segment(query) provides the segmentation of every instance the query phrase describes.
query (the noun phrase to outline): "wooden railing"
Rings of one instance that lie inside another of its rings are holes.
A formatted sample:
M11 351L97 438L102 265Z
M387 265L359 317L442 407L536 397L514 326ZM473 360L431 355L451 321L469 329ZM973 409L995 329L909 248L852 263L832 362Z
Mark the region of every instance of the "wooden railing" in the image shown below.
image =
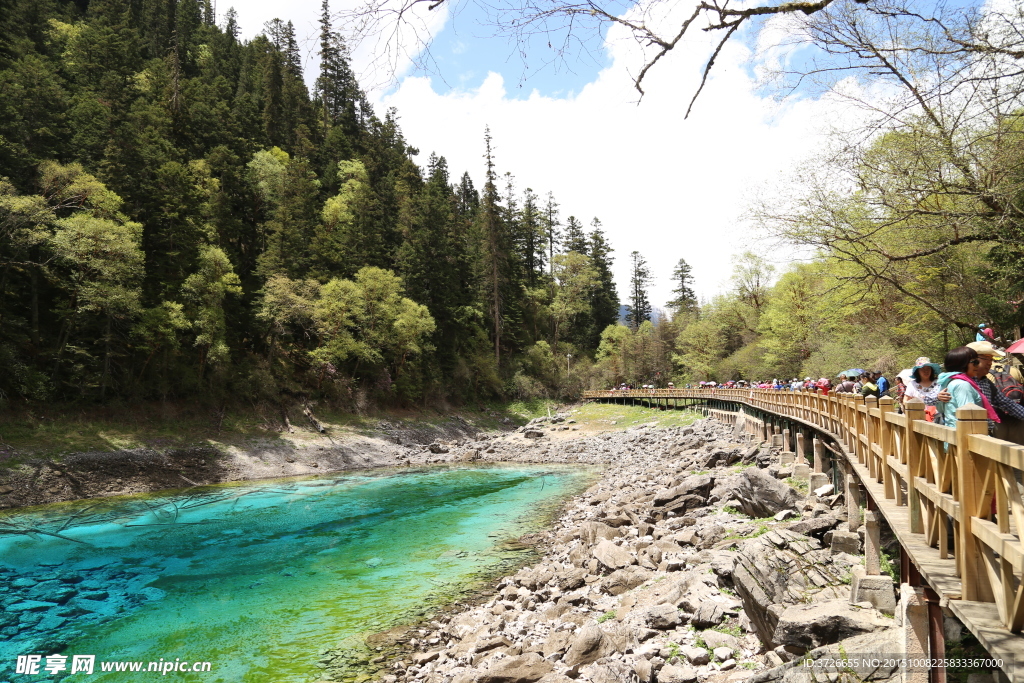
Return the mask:
M958 408L956 428L931 423L924 419L924 404L918 400L908 400L901 415L891 399L832 393L827 395L815 390L715 389L676 389L585 392L584 398L665 401L672 399L733 402L803 423L830 435L838 443L851 471L879 498L879 509L902 542L937 550L936 577L944 565L953 581L943 592L952 600L989 604L998 612L998 624L1017 635L1024 626L1024 549L1021 542L1024 519L1021 480L1024 469L1024 447L988 436L986 410L973 405ZM953 534L952 547L948 540L951 525Z

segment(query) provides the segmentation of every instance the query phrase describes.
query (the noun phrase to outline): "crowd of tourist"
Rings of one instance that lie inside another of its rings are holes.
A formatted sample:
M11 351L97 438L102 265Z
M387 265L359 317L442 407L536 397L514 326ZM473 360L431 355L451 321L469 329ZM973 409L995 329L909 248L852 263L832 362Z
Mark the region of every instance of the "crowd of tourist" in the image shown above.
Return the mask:
M975 342L953 349L946 354L942 366L923 356L916 359L914 366L903 370L895 376L891 384L881 371L853 369L839 373L835 382L825 377L814 379L810 377L755 382L732 380L722 383L707 381L685 385L686 389L755 388L782 391L817 390L825 394L832 392L892 398L898 411L903 412L907 402L915 399L923 402L925 420L954 427L958 408L971 404L982 407L987 413L990 433L998 438L1024 445L1024 377L1020 368L1024 362L1024 338L1003 349L996 346L989 329L983 329ZM656 391L655 385L642 385L644 390ZM624 384L616 389L628 390L633 388ZM667 388L676 388L670 381Z

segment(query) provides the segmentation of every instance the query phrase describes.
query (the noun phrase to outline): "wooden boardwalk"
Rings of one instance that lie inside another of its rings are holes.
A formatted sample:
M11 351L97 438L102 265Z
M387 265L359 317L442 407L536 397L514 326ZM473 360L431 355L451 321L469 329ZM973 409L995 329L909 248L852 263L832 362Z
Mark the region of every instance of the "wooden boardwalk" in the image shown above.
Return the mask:
M956 615L1014 680L1024 681L1024 552L1020 536L1024 523L1021 480L1024 473L1024 447L987 436L986 410L971 405L958 409L956 429L924 421L924 404L910 400L903 415L898 413L891 398L874 399L850 394L825 395L816 390L792 391L718 388L584 392L584 399L639 403L663 407L699 406L707 413L731 423L742 421L745 429L767 440L784 428L832 442L831 454L845 473L853 475L869 496L869 508L878 511L901 543L904 558L937 595L941 606ZM801 437L790 449L807 458L810 441Z

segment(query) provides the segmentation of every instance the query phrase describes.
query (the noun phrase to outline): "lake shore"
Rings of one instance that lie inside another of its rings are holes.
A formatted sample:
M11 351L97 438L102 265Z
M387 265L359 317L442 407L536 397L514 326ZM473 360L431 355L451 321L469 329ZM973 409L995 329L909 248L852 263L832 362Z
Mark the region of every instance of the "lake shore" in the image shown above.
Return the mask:
M412 628L373 637L368 642L378 650L376 679L384 683L566 683L570 681L676 683L798 680L800 659L840 652L898 652L901 617L866 604L850 605L850 582L862 565L857 534L832 547L846 514L842 496L820 490L816 496L791 477L793 466L780 464L779 452L713 420L702 420L689 427L632 427L624 431L579 435L567 418L525 427L518 432L433 454L439 460L519 462L573 462L605 465L601 481L568 503L551 529L531 539L541 555L537 561ZM327 657L324 680L361 680L344 673ZM896 671L873 671L875 681L901 675Z

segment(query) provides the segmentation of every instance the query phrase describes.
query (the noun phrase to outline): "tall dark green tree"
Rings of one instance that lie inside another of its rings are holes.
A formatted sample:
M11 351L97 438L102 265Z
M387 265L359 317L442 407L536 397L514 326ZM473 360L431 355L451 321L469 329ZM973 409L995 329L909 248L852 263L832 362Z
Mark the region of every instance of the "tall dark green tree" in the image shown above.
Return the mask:
M651 320L652 308L649 300L648 289L652 278L646 261L639 252L633 251L630 255L630 281L629 302L627 306L626 319L627 324L636 331L643 322Z
M611 255L613 251L602 230L598 225L589 235L588 253L598 276L598 285L592 294L591 303L591 314L593 321L591 335L586 346L596 349L600 343L601 334L606 327L616 323L619 317L620 301L611 268L614 260Z
M575 216L569 216L567 220L564 243L563 244L567 252L574 252L586 255L588 254L588 245L587 236L582 224Z
M542 226L544 233L544 237L548 250L549 277L553 272L553 259L562 239L561 223L559 220L559 205L556 201L553 192L548 192L543 210Z
M666 305L677 313L694 311L697 305L696 295L692 288L693 280L691 273L691 268L685 259L681 258L673 269L672 280L675 285L673 289L674 298Z
M485 130L485 181L478 214L479 230L482 237L482 266L484 300L490 327L496 366L501 366L501 351L504 329L510 266L510 247L498 191L491 134L488 126Z

